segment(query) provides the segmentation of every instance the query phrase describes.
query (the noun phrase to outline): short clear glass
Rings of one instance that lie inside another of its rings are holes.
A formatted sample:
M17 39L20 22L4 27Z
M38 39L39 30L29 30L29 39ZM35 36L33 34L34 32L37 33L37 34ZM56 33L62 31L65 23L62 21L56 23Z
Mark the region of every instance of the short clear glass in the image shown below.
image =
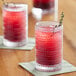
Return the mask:
M55 28L56 25L60 25L59 24L58 22L51 21L53 22L47 21L42 21L44 22L40 22L36 23L35 32L36 47L36 69L40 71L50 72L59 71L62 67L62 59L63 59L62 55L63 51L62 53L63 49L63 26L60 26Z
M5 46L12 47L19 47L27 44L28 40L28 5L26 4L19 4L7 3L9 4L5 4L2 9L3 23L3 29L4 37L3 42Z

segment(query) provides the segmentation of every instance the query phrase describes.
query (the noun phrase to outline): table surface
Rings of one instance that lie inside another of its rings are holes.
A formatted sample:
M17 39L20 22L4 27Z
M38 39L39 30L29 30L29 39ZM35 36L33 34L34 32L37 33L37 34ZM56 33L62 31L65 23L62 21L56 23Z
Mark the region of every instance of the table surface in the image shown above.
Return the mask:
M64 11L65 15L64 22L63 21L64 29L64 50L63 55L64 59L68 61L72 64L76 66L76 48L75 50L76 43L75 38L76 40L76 32L75 34L76 30L76 25L75 27L76 23L76 0L65 0L67 1L63 0L59 0L59 14L60 16L60 12L63 11ZM22 68L17 64L20 62L27 62L35 60L35 52L34 48L30 51L26 51L28 50L22 51L24 50L9 50L3 49L5 50L0 49L0 76L32 76L32 74L31 74ZM23 2L24 3L28 3L29 7L29 37L34 37L34 28L36 21L33 17L31 13L32 5L32 0L24 0L26 1L22 0L23 1L19 0L20 1L16 0L13 0L13 2L17 2L19 3ZM2 30L2 12L0 8L0 35L3 35ZM57 76L76 76L76 72L72 72L72 73L63 74L59 75L54 75ZM51 15L45 15L42 20L51 20ZM11 0L7 0L8 2L12 2ZM2 3L0 3L0 6L2 6Z

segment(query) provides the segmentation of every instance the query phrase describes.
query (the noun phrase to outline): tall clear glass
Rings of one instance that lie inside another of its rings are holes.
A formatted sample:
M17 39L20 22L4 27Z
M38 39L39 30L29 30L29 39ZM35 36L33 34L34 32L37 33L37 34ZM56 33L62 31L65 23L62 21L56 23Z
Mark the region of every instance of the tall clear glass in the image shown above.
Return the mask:
M57 27L55 29L55 25L59 25L59 23L57 22L43 21L45 22L39 22L36 24L35 31L36 46L36 69L40 71L44 71L48 72L52 71L56 71L60 70L62 66L61 67L62 63L62 58L63 44L63 26Z
M7 3L9 4L4 5L2 9L3 10L2 15L3 13L2 17L3 15L3 25L4 37L3 42L5 46L12 47L17 47L22 46L26 44L28 40L28 6L25 4L19 4Z

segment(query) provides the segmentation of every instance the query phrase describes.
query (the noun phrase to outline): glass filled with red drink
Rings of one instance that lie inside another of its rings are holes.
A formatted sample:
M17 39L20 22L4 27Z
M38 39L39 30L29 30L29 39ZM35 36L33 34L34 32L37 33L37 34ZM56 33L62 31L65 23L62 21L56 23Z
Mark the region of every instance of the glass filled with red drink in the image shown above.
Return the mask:
M2 17L3 15L3 25L4 37L3 42L5 46L14 47L18 46L22 46L26 44L28 39L28 17L27 13L28 9L27 11L28 7L26 4L17 4L9 3L4 5L2 11L3 9Z
M62 57L63 43L63 26L58 26L58 25L60 24L57 22L43 21L45 22L39 22L36 24L35 31L36 46L36 69L40 71L50 72L50 71L54 72L52 71L59 71L61 69L62 65ZM57 26L59 27L54 27Z
M37 9L39 8L42 9L42 10L44 14L52 12L54 12L55 4L55 0L33 0L33 7Z

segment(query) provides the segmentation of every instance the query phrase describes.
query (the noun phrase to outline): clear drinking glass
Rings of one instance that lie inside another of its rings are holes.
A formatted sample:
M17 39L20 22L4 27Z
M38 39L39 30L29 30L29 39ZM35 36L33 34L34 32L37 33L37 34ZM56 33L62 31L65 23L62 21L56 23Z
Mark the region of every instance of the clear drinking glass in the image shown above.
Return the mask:
M3 13L2 17L3 15L3 25L4 37L3 42L5 46L14 47L18 46L22 46L26 44L28 40L28 6L25 4L17 4L9 3L5 5L4 5L2 9L3 11L2 15Z
M55 0L33 0L33 6L36 8L40 8L44 11L51 11L51 13L54 9L54 4Z
M59 23L57 22L43 21L45 22L39 22L36 24L35 31L36 46L36 69L40 71L46 71L47 72L52 71L56 71L60 70L62 66L61 67L62 63L62 53L63 47L62 49L63 45L63 26L57 27L55 29L55 25L59 25Z
M33 0L33 8L32 8L32 13L34 17L38 20L41 20L44 14L45 15L45 14L50 14L52 18L53 17L53 19L51 19L57 21L58 18L58 0ZM54 16L54 17L53 16Z
M33 0L33 6L34 8L38 8L42 9L43 13L47 13L54 12L55 5L58 3L58 0Z

